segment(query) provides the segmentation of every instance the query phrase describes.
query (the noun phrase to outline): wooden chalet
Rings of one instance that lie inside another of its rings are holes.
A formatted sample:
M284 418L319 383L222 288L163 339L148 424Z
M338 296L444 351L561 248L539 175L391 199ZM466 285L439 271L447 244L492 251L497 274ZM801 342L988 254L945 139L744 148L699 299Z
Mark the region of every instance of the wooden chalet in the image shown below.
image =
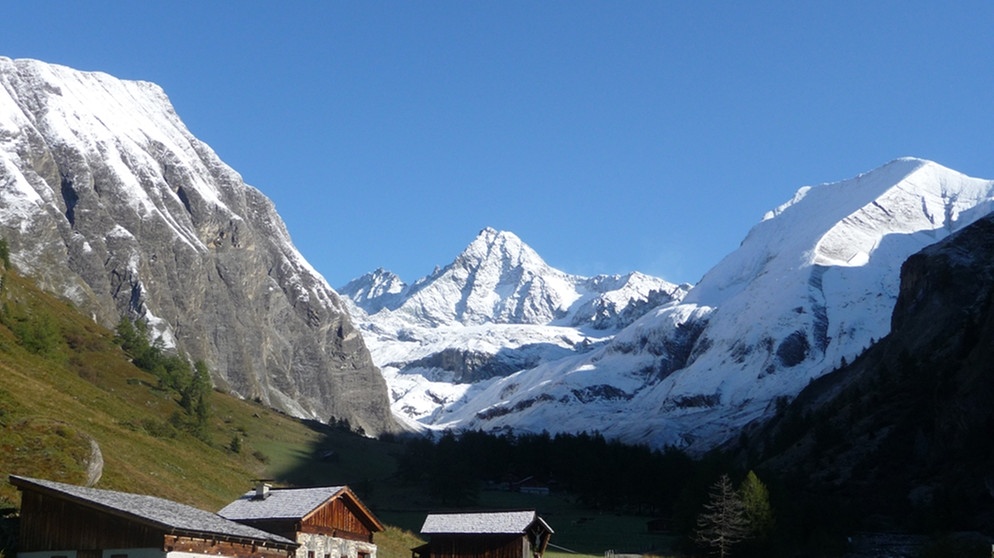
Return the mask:
M433 514L428 515L420 533L429 537L429 542L412 550L412 558L542 558L554 530L534 511Z
M270 532L297 542L296 558L376 558L376 546L373 541L373 533L383 531L383 525L347 486L287 489L271 488L268 484L261 483L255 488L217 512L223 517Z
M293 540L228 520L216 514L157 497L84 487L56 482L11 475L8 480L21 491L19 546L18 558L190 558L194 556L218 556L238 558L292 558L298 545Z

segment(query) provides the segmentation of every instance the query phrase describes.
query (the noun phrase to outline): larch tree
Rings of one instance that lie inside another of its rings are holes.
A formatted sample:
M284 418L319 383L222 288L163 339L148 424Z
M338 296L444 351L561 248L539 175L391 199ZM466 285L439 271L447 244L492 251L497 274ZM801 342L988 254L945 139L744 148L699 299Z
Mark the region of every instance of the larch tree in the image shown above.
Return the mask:
M770 503L769 493L766 486L751 469L739 487L740 497L744 506L745 514L748 524L751 537L763 541L770 537L773 531L775 523L773 510Z
M704 506L704 510L698 515L694 539L700 544L710 549L717 556L724 558L730 555L731 547L748 537L750 533L750 528L745 507L738 491L735 490L728 475L724 473L710 489L708 499Z

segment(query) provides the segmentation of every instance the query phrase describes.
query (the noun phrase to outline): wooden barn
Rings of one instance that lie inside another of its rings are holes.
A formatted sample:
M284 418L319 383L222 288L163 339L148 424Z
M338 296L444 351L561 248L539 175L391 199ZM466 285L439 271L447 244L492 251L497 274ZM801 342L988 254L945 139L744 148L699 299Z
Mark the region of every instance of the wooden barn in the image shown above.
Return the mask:
M534 511L428 514L420 533L430 538L428 543L412 550L412 558L542 558L554 530Z
M8 480L21 491L19 558L189 558L193 556L218 556L238 558L292 558L298 545L293 540L225 519L216 514L157 497L91 488L12 475Z
M255 488L217 512L223 517L270 532L295 541L299 544L295 558L376 558L376 546L373 541L373 534L383 530L383 525L347 486L285 489L272 488L267 484L261 483Z

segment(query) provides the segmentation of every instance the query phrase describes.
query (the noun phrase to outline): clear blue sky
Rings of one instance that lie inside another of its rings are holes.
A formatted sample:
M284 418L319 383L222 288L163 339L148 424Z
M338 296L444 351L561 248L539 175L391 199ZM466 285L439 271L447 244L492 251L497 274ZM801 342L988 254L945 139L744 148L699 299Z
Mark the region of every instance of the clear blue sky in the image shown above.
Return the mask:
M994 178L994 1L677 2L302 1L32 1L4 3L0 55L41 60L161 84L190 130L275 203L300 251L336 287L376 267L388 268L410 282L451 261L486 226L513 231L556 268L582 275L638 270L678 282L693 282L737 245L766 211L789 199L798 187L848 178L902 156L924 157L973 176Z

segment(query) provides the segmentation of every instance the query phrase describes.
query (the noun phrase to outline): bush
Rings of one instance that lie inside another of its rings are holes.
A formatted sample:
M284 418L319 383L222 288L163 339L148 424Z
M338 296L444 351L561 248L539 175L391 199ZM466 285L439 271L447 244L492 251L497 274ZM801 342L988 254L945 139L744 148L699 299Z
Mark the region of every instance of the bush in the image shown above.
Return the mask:
M16 336L20 345L32 353L42 355L54 355L64 339L56 321L52 316L40 309L27 309L19 307L13 307L5 304L3 314L2 321Z
M159 339L153 343L149 342L148 328L145 322L132 322L123 316L116 329L116 341L128 355L132 357L134 366L151 373L159 379L160 389L175 391L179 396L179 403L188 418L175 416L170 420L175 427L189 432L200 439L209 442L206 428L210 413L209 399L212 388L209 371L204 361L197 361L192 368L187 360L176 354L166 354Z
M152 419L143 419L141 425L143 430L150 435L156 438L174 439L178 435L178 431L171 423L159 421Z
M7 269L11 268L10 259L9 246L5 239L0 239L0 262L4 263L4 268Z
M269 457L262 452L256 449L252 454L255 459L264 464L268 464L270 460Z

